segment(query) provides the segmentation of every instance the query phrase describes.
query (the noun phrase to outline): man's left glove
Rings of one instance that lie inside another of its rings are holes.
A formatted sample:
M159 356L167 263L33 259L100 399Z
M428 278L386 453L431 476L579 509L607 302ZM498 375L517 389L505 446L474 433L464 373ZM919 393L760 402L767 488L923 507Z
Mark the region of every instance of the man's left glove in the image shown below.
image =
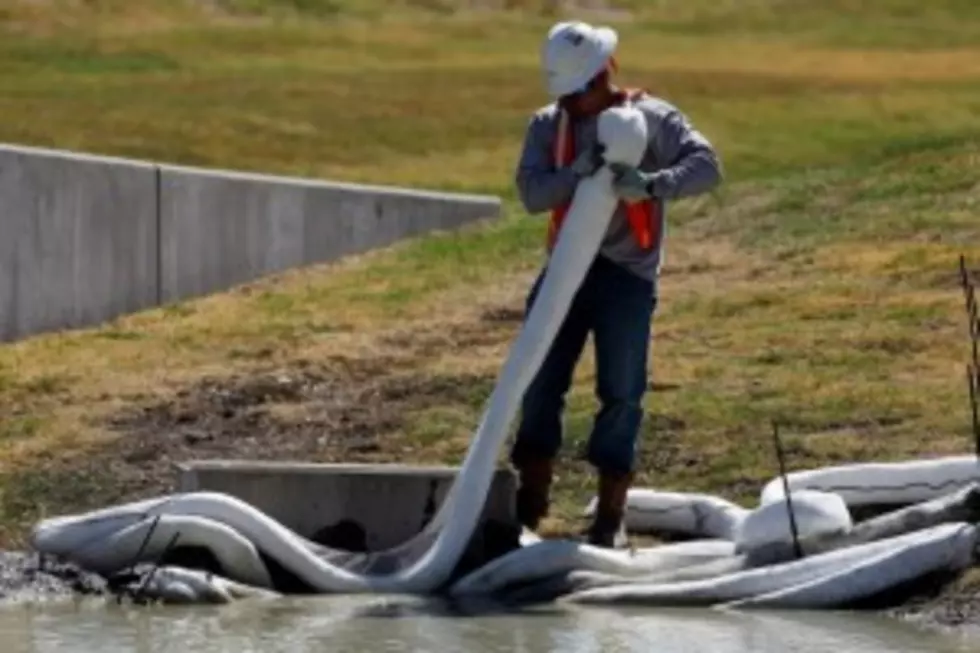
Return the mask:
M646 173L632 166L612 162L609 166L613 176L613 189L621 199L630 202L642 201L656 196L656 189L657 173Z

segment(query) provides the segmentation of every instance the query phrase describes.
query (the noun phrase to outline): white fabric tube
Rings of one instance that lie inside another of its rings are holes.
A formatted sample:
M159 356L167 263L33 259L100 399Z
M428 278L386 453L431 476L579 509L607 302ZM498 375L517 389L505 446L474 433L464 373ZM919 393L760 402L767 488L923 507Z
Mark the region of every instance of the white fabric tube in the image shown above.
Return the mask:
M146 519L74 551L73 558L79 564L92 571L108 575L132 565L159 560L168 546L197 546L207 548L221 564L223 569L231 570L241 582L260 587L272 587L272 581L254 543L234 528L214 520L186 514L165 514L156 519Z
M875 555L835 569L824 575L800 583L729 603L726 608L801 608L808 609L831 608L874 595L889 588L939 570L959 571L970 565L976 543L976 529L970 524L945 524L927 531L915 533L916 537L901 547L891 547Z
M883 553L899 551L931 537L945 536L961 528L963 524L945 524L926 531L919 531L886 540L856 546L785 563L698 581L658 584L630 584L586 590L569 595L561 600L576 603L605 604L706 605L729 602L768 593L810 582L865 561L873 560Z
M942 496L980 480L980 470L976 457L971 455L902 462L852 464L789 473L787 478L791 493L805 489L828 492L840 495L848 506L858 506L878 504L896 504L903 505L922 502ZM767 503L780 500L784 495L781 477L776 477L765 486L761 495L761 503Z
M693 493L659 491L645 488L632 488L628 491L624 523L628 531L635 533L666 533L708 538L731 539L739 525L749 513L747 509L715 496ZM594 496L583 513L587 517L593 517L597 501Z
M164 566L154 571L141 591L145 596L169 603L200 604L226 604L241 599L267 599L282 597L278 593L238 583L222 577L197 570L192 570L169 566Z
M455 583L449 591L454 596L488 594L515 582L539 579L574 570L587 570L625 577L651 574L733 556L734 545L726 540L689 542L643 549L634 553L626 550L611 550L567 540L541 541L543 542L515 550L481 567Z
M844 534L850 531L852 524L851 516L842 498L837 495L806 490L791 493L791 505L798 538L804 538L833 534ZM784 499L762 505L748 514L737 526L734 535L738 553L752 551L774 543L793 543L792 523L790 519L790 507Z

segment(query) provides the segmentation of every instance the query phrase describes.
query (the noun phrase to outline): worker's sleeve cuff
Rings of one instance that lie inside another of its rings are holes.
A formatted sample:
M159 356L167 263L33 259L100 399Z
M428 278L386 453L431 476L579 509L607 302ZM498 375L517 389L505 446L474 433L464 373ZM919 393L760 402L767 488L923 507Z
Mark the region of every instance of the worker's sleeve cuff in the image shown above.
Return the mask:
M645 185L645 189L648 196L652 198L659 197L659 183L661 176L657 173L652 173L649 177Z
M669 169L664 169L653 173L647 183L647 189L651 197L664 199L674 197L675 193L675 180L673 171Z

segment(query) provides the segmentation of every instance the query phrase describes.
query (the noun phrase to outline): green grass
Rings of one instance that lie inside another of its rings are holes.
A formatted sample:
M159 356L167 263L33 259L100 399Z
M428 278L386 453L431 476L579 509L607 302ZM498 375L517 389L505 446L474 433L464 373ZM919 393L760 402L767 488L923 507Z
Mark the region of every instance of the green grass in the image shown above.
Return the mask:
M966 1L861 1L615 2L633 13L621 19L623 81L647 87L679 105L719 148L727 181L717 193L673 206L661 308L655 322L652 377L666 388L649 396L639 485L708 491L750 502L776 467L768 442L770 419L785 417L792 467L972 451L963 375L967 346L955 263L962 250L977 264L980 139L980 4ZM228 293L120 319L101 329L43 336L0 348L0 459L9 470L27 468L46 456L112 440L98 419L137 397L166 396L202 376L344 354L368 357L398 353L384 338L404 331L419 374L497 373L517 324L490 338L480 315L503 306L518 310L541 257L543 221L527 217L516 203L511 178L528 114L545 101L536 60L540 38L553 18L539 2L512 3L508 11L475 11L468 2L226 1L206 13L196 2L12 2L0 14L0 140L203 165L501 194L507 214L499 224L435 236L335 264L286 274ZM403 460L402 444L420 461L459 462L477 421L485 392L411 413L381 458ZM587 435L593 409L591 356L585 356L570 403L565 466L559 484L558 528L566 525L592 491L588 469L575 458Z

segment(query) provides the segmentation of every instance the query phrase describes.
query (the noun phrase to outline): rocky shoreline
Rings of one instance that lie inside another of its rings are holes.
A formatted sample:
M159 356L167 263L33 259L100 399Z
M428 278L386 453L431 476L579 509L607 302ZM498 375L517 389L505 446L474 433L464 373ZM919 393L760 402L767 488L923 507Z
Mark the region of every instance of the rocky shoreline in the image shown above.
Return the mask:
M111 594L109 582L100 576L83 570L72 564L45 561L35 553L5 551L0 553L0 603L36 603L90 596L107 596Z

